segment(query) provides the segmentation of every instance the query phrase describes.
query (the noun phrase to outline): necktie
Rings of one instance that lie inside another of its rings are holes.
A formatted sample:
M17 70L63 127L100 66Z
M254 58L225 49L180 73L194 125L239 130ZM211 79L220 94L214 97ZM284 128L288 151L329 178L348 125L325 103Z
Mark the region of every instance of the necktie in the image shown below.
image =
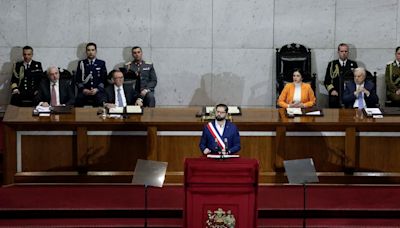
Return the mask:
M121 89L119 87L117 90L117 95L118 105L119 107L123 107L123 102L121 93Z
M358 109L363 109L364 107L363 97L363 93L361 91L358 96Z
M52 107L57 106L57 100L55 88L55 83L52 84L51 93L51 105Z

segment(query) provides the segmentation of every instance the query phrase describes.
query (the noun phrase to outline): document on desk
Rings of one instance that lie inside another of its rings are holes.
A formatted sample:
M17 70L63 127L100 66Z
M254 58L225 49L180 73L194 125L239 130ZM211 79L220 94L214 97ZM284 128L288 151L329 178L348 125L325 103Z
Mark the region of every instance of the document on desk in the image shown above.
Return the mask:
M50 113L50 107L48 106L46 107L38 105L39 106L36 106L35 110L40 113Z
M287 114L290 115L302 115L302 111L301 108L286 108Z
M228 113L231 114L240 114L241 113L239 107L237 106L228 106Z
M124 107L114 107L116 108L111 108L109 109L109 113L116 114L123 114L124 112Z
M126 107L126 112L129 114L138 114L142 113L142 108L140 106L136 106L130 105Z
M380 109L378 108L364 108L365 112L369 115L382 115L382 113Z
M220 159L235 158L239 158L240 156L241 155L233 154L220 155L214 154L209 154L208 153L207 158Z
M316 110L316 111L307 112L306 115L316 116L320 116L321 115L321 111L320 110Z

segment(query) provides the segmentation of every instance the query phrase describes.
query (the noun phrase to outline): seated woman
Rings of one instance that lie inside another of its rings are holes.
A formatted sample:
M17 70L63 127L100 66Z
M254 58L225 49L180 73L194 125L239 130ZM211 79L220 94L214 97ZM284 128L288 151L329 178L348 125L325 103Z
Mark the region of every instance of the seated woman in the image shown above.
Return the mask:
M395 53L395 58L397 58L393 61L390 61L386 66L385 76L386 86L387 100L391 101L392 102L391 106L400 106L400 46L396 48Z
M290 107L297 108L304 108L311 107L315 105L316 99L313 91L310 84L301 82L303 81L302 73L299 69L295 69L293 73L293 83L286 84L279 97L277 103L279 107L286 108Z

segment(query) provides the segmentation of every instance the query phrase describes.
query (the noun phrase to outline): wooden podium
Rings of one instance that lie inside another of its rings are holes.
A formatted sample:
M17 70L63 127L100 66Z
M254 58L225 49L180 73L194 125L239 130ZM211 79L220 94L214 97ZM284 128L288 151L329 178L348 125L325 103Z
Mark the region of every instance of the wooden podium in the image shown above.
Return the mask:
M258 175L259 166L258 161L254 159L236 158L221 160L202 158L187 158L185 162L185 227L189 228L222 227L230 227L241 228L256 227L257 210L256 201L257 197Z

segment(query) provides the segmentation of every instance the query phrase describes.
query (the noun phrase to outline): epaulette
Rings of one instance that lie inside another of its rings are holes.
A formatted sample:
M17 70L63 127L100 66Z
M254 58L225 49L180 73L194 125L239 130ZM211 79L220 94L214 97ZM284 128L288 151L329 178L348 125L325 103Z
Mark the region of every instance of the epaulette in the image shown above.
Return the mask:
M152 62L148 61L144 61L145 64L150 64L148 65L154 64Z
M130 65L133 63L130 61L124 64L127 65L125 66Z
M392 60L390 61L385 65L389 65L395 62Z

